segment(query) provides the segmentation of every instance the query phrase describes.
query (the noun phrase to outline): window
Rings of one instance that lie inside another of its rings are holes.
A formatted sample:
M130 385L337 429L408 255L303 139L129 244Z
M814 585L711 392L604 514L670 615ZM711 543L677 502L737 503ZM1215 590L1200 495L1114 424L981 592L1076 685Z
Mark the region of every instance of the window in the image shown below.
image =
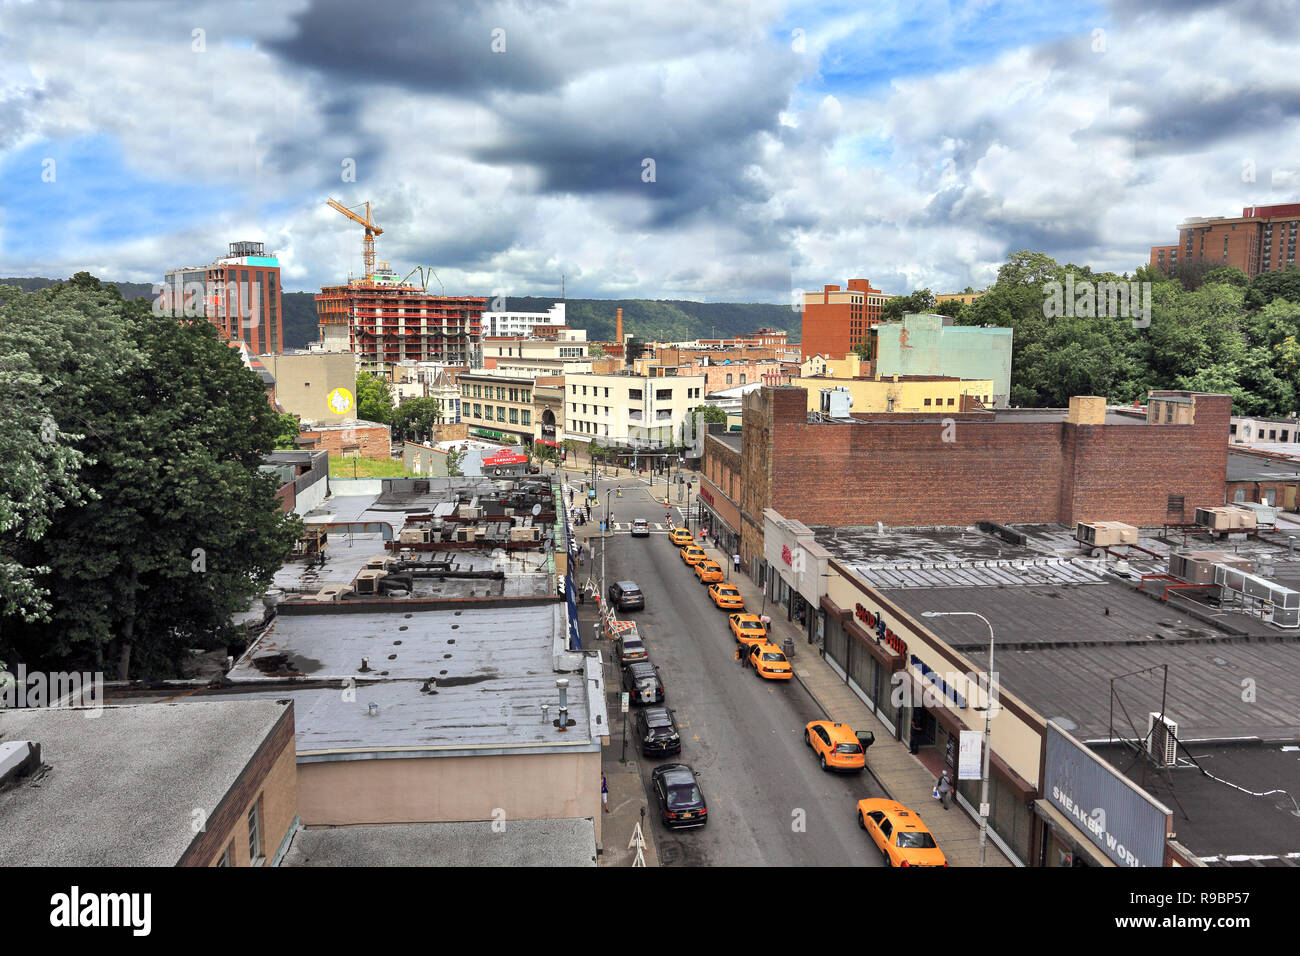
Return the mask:
M510 423L514 424L518 424L518 410L514 408L509 409L509 419Z
M219 867L232 867L234 843L232 842L223 852L216 865Z
M924 401L924 406L929 406L932 404L932 400L929 398L925 398Z
M497 421L502 422L506 421L506 408L503 406L497 406Z
M747 384L747 378L745 373L740 373L740 384Z
M642 401L643 399L642 390L638 389L629 389L629 400L634 401Z
M733 378L732 374L728 373L725 377L725 384L731 385L733 381Z
M481 407L480 403L473 403L473 417L480 418L482 417Z
M605 386L604 391L604 397L608 398L609 396L609 388Z
M952 396L947 399L947 404L948 406L952 406L955 404L955 400Z
M521 424L525 426L531 425L531 415L530 411L525 409L521 411Z
M672 389L657 389L655 395L656 401L671 401L672 397Z
M261 796L251 809L248 815L249 847L250 863L255 863L264 856L262 848L262 837L260 825Z

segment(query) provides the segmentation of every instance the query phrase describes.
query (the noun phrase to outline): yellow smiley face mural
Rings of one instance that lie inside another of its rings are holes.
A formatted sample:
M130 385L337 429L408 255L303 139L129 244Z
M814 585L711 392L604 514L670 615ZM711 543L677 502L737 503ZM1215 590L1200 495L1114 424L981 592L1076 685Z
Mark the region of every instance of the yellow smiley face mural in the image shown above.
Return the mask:
M329 394L327 400L328 405L331 411L340 415L346 414L353 407L354 401L353 395L348 389L340 387L333 390Z

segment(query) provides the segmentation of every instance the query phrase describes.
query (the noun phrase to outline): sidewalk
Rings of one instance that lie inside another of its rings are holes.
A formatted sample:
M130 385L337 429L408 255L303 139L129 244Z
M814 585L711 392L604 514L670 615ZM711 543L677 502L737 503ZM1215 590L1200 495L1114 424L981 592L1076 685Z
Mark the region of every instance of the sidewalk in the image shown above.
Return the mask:
M774 643L781 647L788 638L794 643L793 663L795 676L829 719L845 722L856 730L873 730L877 739L867 752L867 768L889 797L917 811L928 826L952 867L979 867L979 820L967 814L956 801L946 813L930 795L938 777L885 728L866 705L832 669L798 626L784 619L777 604L768 629ZM728 570L728 580L740 589L747 610L758 614L763 605L763 592L746 574L733 571L731 557L709 543L701 543L707 553ZM1011 862L990 839L987 844L986 859L987 866L1013 866Z
M604 669L608 713L610 717L610 745L602 750L602 768L609 790L609 813L603 814L601 833L601 853L597 858L598 866L633 866L637 850L628 846L637 824L641 822L641 807L647 808L647 818L641 826L645 844L642 856L647 867L658 867L658 862L650 814L654 812L641 781L638 760L640 753L632 737L627 741L627 762L622 764L624 719L620 709L621 685L617 669L611 662L612 642L594 637L599 613L595 604L589 601L579 606L578 615L581 638L584 648L602 651L605 660ZM582 568L589 569L585 557Z

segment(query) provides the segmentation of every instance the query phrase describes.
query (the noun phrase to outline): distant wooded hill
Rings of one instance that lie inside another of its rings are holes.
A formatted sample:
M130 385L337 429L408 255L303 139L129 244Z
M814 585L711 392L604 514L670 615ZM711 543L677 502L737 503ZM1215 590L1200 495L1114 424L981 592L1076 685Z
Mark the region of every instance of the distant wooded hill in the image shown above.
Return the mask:
M788 331L791 342L798 342L800 335L800 316L785 305L754 303L713 303L677 300L620 299L566 299L566 318L571 327L585 329L591 341L610 341L615 335L616 309L624 309L624 331L640 338L675 341L727 337L765 327ZM285 348L300 348L318 340L317 316L313 292L287 292L282 295L282 329ZM559 300L551 297L508 297L506 311L545 312ZM150 298L154 293L149 283L115 282L124 298ZM16 285L28 292L63 281L45 278L0 278L0 283Z

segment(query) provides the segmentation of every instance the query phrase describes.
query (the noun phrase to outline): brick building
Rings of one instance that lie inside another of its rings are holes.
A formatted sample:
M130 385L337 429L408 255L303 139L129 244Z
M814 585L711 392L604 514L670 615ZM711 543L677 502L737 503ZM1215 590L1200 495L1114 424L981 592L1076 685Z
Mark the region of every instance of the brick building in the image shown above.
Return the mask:
M1073 398L1069 410L1031 409L972 411L942 415L888 413L827 422L810 422L805 388L760 388L745 397L743 442L738 456L730 453L713 434L705 440L704 491L730 496L739 468L739 526L726 529L740 536L742 559L751 572L763 557L764 511L770 508L810 526L969 526L979 521L1072 524L1079 520L1116 520L1139 526L1191 523L1196 507L1223 504L1227 453L1226 435L1231 403L1229 396L1177 391L1152 392L1146 415L1107 409L1101 398Z
M1300 203L1245 207L1240 217L1196 217L1188 219L1179 225L1179 242L1173 245L1151 246L1150 265L1165 270L1178 263L1204 263L1216 266L1235 266L1253 277L1261 272L1280 271L1296 263L1297 232L1300 228Z
M160 296L160 307L165 315L207 318L228 341L243 341L254 355L279 353L283 350L280 269L277 257L266 253L262 242L242 241L229 244L227 255L208 265L166 270Z
M868 279L850 279L847 290L841 290L838 285L825 285L822 292L804 292L801 338L801 356L804 360L818 354L841 357L867 341L867 331L881 321L881 310L889 296L880 290L871 287Z
M351 422L329 425L319 425L303 429L297 441L300 450L326 449L332 458L360 457L373 459L386 460L391 459L391 430L389 426L358 419Z

